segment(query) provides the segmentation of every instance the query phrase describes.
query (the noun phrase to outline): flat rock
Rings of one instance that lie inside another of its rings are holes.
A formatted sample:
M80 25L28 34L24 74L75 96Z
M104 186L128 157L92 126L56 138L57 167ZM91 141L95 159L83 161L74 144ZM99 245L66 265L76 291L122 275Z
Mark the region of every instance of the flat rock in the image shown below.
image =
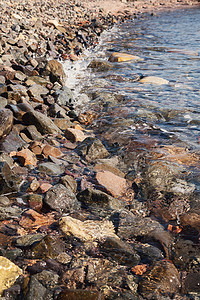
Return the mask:
M8 206L10 207L4 207L0 206L0 220L14 219L16 219L20 217L20 216L23 212L24 211L20 208L18 207L14 207Z
M75 290L64 290L60 293L59 298L59 300L93 300L104 300L103 294L102 296L101 293L97 291L90 291L77 289Z
M21 237L17 238L15 242L16 246L23 247L27 247L32 245L37 242L41 241L44 237L44 234L38 233L34 234L31 234L25 235Z
M109 61L112 62L123 62L132 60L139 61L144 60L140 58L140 57L125 53L115 52L113 52L109 58Z
M37 168L39 172L48 174L49 175L59 175L63 173L64 171L64 167L51 162L45 162L47 163L42 163L38 165L38 168Z
M37 159L34 153L28 149L22 149L22 150L16 153L16 155L20 163L24 166L31 165L36 166L37 164Z
M115 233L113 224L109 221L93 221L89 220L85 221L81 221L77 219L75 219L69 216L61 218L60 223L60 227L63 232L67 235L71 235L75 237L80 239L82 241L95 241L102 240L109 236L110 237L118 238Z
M0 257L0 295L2 295L3 291L11 287L19 276L22 274L22 270L16 265L6 258L1 256Z
M96 173L96 178L97 182L99 185L104 187L106 191L108 191L111 195L115 197L119 197L123 195L126 191L127 187L128 187L126 179L125 179L114 174L108 171L100 171Z
M44 202L50 206L53 209L59 212L69 211L72 210L77 209L81 206L80 205L75 195L70 188L68 188L65 186L61 184L57 184L48 190L45 197Z
M22 118L24 122L28 125L35 125L38 131L42 134L57 134L61 133L61 130L54 124L52 120L43 114L37 111L31 111L26 113L25 113Z
M140 83L154 84L159 85L169 84L169 81L165 79L159 77L153 76L148 76L146 77L145 77L139 80Z
M50 145L45 145L42 152L43 152L43 153L46 157L51 156L57 158L62 156L63 154L61 150L57 148Z

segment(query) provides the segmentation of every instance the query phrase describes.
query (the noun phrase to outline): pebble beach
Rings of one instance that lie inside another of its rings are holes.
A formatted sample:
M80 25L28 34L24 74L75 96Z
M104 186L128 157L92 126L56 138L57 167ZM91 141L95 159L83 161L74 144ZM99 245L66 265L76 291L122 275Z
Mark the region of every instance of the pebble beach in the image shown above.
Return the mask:
M165 10L173 10L185 7L199 7L199 2L190 0L145 1L76 1L70 0L12 1L0 0L0 41L0 300L100 300L157 299L196 300L200 298L199 281L200 254L199 249L200 210L190 210L188 200L194 192L194 185L180 178L178 183L183 191L181 195L172 192L174 180L182 171L166 162L153 164L139 178L127 168L125 160L113 153L102 138L96 136L90 125L101 116L90 110L86 110L82 104L76 111L76 97L74 93L66 84L66 75L63 65L70 60L71 64L84 59L86 49L93 50L98 44L102 33L133 18L137 19L146 14L153 16ZM109 61L93 60L90 64L90 69L107 70L113 62L121 62L138 58L129 53L114 53L109 57ZM189 229L195 231L198 242L193 244L175 240L178 234ZM163 207L167 207L158 196L158 186L163 189L167 186L173 196L167 213ZM158 204L162 206L162 216L167 221L164 226L157 217L152 217L151 210ZM186 151L180 153L185 165L189 161L195 164L200 158ZM137 196L141 191L156 198L153 204L139 201ZM173 208L179 198L180 214L176 216ZM178 217L178 226L166 225L168 220L175 220ZM79 104L84 102L89 95L79 95ZM180 259L183 255L183 249L188 253L187 257Z

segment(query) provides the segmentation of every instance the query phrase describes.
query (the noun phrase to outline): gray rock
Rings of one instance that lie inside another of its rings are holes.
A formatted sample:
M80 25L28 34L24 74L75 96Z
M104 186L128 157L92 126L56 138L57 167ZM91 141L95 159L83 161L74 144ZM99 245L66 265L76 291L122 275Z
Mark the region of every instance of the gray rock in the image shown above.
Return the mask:
M100 140L96 138L91 137L87 137L89 138L84 139L84 141L79 144L76 148L77 153L82 156L89 161L95 161L93 160L104 158L108 156L109 154L107 150Z
M0 196L0 206L3 207L7 207L11 205L11 202L9 198L5 196Z
M52 120L43 114L37 111L31 111L26 113L25 113L22 118L25 123L29 125L35 125L38 131L42 134L57 134L61 133L61 130L54 124Z
M56 103L61 106L68 106L72 105L72 107L75 103L76 102L74 93L68 88L65 85L61 90L57 91L57 98Z
M45 296L47 289L33 276L32 275L30 281L29 285L29 289L27 294L25 300L42 300L46 299Z
M40 273L38 273L35 275L34 276L39 282L43 284L46 288L51 290L55 288L58 282L59 276L55 273L51 271L44 270Z
M0 220L2 221L8 219L14 219L19 217L23 212L24 211L20 208L16 207L4 207L0 206Z
M49 75L50 77L51 82L58 82L63 85L65 84L65 82L66 76L64 71L63 68L62 64L60 63L56 60L52 60L48 61L46 66L45 68L44 75Z
M6 108L4 107L6 106L8 102L6 98L0 96L0 109Z
M41 241L44 237L46 235L38 233L37 233L35 234L31 234L25 235L16 239L16 243L15 241L16 246L23 247L31 246L32 245L37 242Z
M26 145L25 141L21 139L17 130L13 127L12 131L6 136L0 144L0 151L4 152L9 153L13 151L17 151L21 149L23 146L27 146Z
M61 184L57 184L48 190L45 197L44 202L50 206L53 209L59 212L64 212L70 210L78 209L80 206L80 205L75 195L70 188L68 188Z
M12 128L13 124L13 116L12 112L8 109L4 108L0 110L0 139L4 138L8 135Z
M39 84L35 84L31 86L28 90L28 95L33 98L33 100L35 99L36 100L38 99L39 100L41 99L42 101L41 97L43 94L43 96L49 93L49 90L45 87Z
M42 140L43 138L43 136L41 134L34 125L29 125L29 127L28 125L24 131L23 131L27 136L29 138L35 141L35 140L38 141Z
M49 175L54 175L54 176L62 174L64 171L64 167L62 165L58 165L54 163L50 162L45 162L47 163L43 163L39 164L37 168L39 172L48 174Z

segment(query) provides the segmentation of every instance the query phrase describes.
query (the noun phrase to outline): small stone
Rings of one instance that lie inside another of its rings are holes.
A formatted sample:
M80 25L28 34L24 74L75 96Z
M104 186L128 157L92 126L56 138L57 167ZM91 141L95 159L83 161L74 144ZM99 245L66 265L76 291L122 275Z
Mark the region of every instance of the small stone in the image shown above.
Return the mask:
M106 61L102 60L92 60L88 67L96 70L97 71L101 72L103 71L107 71L111 69L112 67L112 65Z
M27 126L25 130L24 131L24 132L30 139L35 141L39 141L43 139L43 137L34 125L30 125L28 126Z
M46 163L42 163L38 165L38 171L42 173L45 173L49 175L61 175L64 171L64 170L63 166L56 165L55 163L47 162Z
M8 193L13 192L18 192L20 188L20 186L22 182L22 178L14 172L6 162L0 162L0 194Z
M2 256L0 256L0 295L2 295L3 291L11 287L19 276L22 274L22 270L16 265L6 258Z
M50 145L45 145L43 149L43 153L46 157L51 156L57 158L62 156L63 154L59 149L54 147Z
M34 209L39 212L42 209L43 205L43 196L38 194L30 194L26 196L26 198L29 204L30 208Z
M60 295L59 294L59 299L62 300L79 300L77 299L84 300L104 300L104 298L102 294L100 292L96 291L78 290L79 289L75 290L66 290L62 291Z
M13 115L11 111L8 109L4 108L0 110L0 139L6 138L5 137L8 135L12 128L13 124Z
M40 186L40 185L36 178L34 178L30 184L29 189L29 191L33 192L37 191L37 190Z
M71 259L72 261L72 257L66 253L64 252L62 253L60 253L57 258L57 261L63 264L67 264L70 263Z
M66 175L62 177L61 176L60 183L62 184L66 187L71 189L73 193L76 193L77 189L77 184L76 180L73 179L72 176Z
M29 289L27 293L26 298L28 300L43 300L45 299L46 291L47 291L45 287L33 276L32 275L29 284Z
M21 237L17 238L15 242L16 246L21 247L27 247L32 245L37 242L41 241L44 237L44 234L38 233L34 234L31 234L25 235Z
M72 122L70 121L70 117L69 119L65 118L56 118L55 120L54 118L54 123L59 129L64 130L69 129L67 128L72 127Z
M49 60L47 64L45 70L45 74L50 75L50 79L53 83L57 81L63 85L65 84L65 80L66 76L64 71L63 68L62 64L56 60Z
M34 153L28 149L24 149L16 153L16 155L18 159L23 166L30 165L36 166L37 164L37 159Z
M99 139L91 137L88 137L80 143L76 148L77 153L82 156L89 161L93 161L97 159L106 158L109 154L107 150L104 145L103 145Z
M109 57L109 61L112 62L123 62L131 60L139 61L144 60L140 58L140 57L132 55L125 53L115 52Z
M51 187L52 189L52 185L48 183L42 183L40 186L40 190L42 194L43 192L43 194L47 192Z
M65 130L65 134L64 134L66 138L70 140L72 142L82 142L86 137L85 135L81 130L72 128L69 128Z
M159 77L153 76L148 76L146 77L145 77L139 80L140 83L154 84L158 85L169 84L169 81L165 79Z

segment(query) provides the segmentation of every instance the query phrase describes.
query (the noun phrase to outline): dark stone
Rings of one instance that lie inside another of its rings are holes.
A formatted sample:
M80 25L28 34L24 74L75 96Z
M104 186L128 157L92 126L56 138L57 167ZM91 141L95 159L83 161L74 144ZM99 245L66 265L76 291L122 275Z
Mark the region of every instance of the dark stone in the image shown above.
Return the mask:
M13 219L11 218L15 219L19 217L23 212L24 211L20 208L16 207L4 207L0 206L0 220Z
M101 296L101 293L97 291L78 290L77 290L65 290L61 292L58 298L58 300L103 300L104 298L102 294Z
M17 238L15 242L16 246L23 247L25 247L33 245L35 243L39 242L43 239L45 235L43 234L37 233L35 234L31 234L25 235L21 237Z
M0 144L0 151L4 152L9 153L13 151L17 151L21 149L22 147L26 145L26 143L21 139L17 130L13 127L12 131L9 134Z
M58 282L59 276L55 273L51 271L44 270L40 273L37 273L37 274L33 276L48 289L53 290L56 286Z
M57 184L48 190L45 197L44 202L50 206L53 209L59 212L60 212L77 209L81 206L80 205L75 195L70 188L68 188L61 184Z
M109 154L108 152L100 140L96 138L91 137L87 137L89 138L84 139L84 141L79 144L76 148L77 153L82 156L86 159L90 161L93 161L97 159L106 158Z
M42 300L46 299L45 296L45 295L47 291L45 287L33 276L32 275L30 281L29 285L29 289L25 298L25 300Z
M38 141L42 140L43 138L43 136L41 134L34 125L29 125L29 127L28 125L24 131L23 131L27 136L29 138L35 141L35 140Z
M194 293L200 293L200 272L195 272L197 273L189 273L186 277L184 281L184 293L186 293L186 294L191 292Z
M54 124L52 120L43 114L37 111L31 111L26 113L25 113L22 118L24 122L28 125L35 125L38 131L42 134L56 134L61 133L61 130Z
M112 67L112 65L106 61L102 60L92 60L88 67L94 69L96 70L94 71L98 71L101 72L110 70Z

